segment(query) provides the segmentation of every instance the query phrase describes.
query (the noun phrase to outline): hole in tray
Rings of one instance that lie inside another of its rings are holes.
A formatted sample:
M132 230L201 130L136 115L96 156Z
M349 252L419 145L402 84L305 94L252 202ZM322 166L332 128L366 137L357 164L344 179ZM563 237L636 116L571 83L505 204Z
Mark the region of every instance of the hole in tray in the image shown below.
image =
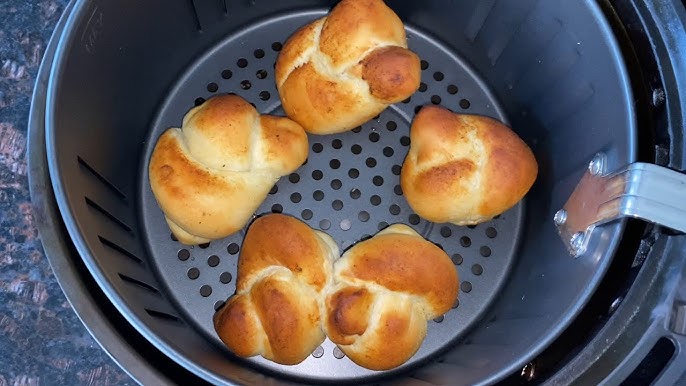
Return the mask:
M341 162L337 159L333 159L329 162L329 166L333 169L335 170L337 169L341 166Z
M488 238L495 238L497 235L497 230L493 227L488 227L487 229L486 227L485 233Z
M459 102L459 106L463 109L469 109L471 105L470 101L466 99L461 99Z
M331 224L331 223L328 219L324 219L319 222L319 226L321 230L327 230L330 228Z
M457 253L452 255L451 259L455 265L461 265L463 262L463 258L461 254L460 254Z
M343 219L340 223L339 225L341 229L341 230L346 231L350 229L352 225L350 220L348 219Z
M452 84L447 86L447 92L452 95L457 94L459 90L457 86Z
M370 157L366 159L365 164L370 168L374 168L377 164L376 158Z
M386 123L386 127L388 131L395 131L397 129L397 125L396 122L393 121L389 121Z
M276 184L270 189L269 194L272 195L276 194L278 191L278 187Z
M439 316L433 319L434 322L439 323L443 322L444 320L444 316L442 315Z
M359 172L357 169L353 168L351 168L348 172L348 176L353 179L355 179L359 177Z
M421 82L419 87L417 91L424 92L428 89L428 86L423 82Z
M405 99L402 102L402 103L407 104L411 102L411 97L409 97Z
M414 109L414 113L417 114L419 113L423 106L424 105L416 105Z
M487 246L481 246L479 251L482 257L490 257L492 252L490 248Z
M323 146L322 144L317 142L312 145L312 148L313 152L317 153L321 153L323 150Z
M393 148L389 147L385 147L383 150L383 155L387 157L392 157L394 155L394 151Z
M331 142L331 146L335 149L341 149L342 145L342 141L339 139L335 139Z
M291 183L295 184L299 182L300 181L300 177L298 173L294 172L295 173L291 173L288 178Z
M362 147L358 144L356 144L351 147L351 152L356 155L359 155L362 151Z
M203 285L202 287L201 285L199 292L201 296L206 297L210 296L212 292L212 287L208 285Z
M452 230L447 226L443 226L440 230L440 234L445 238L447 238L451 236L452 234Z
M391 171L392 169L392 174L396 175L400 175L401 173L401 166L396 164L397 165L393 165Z
M374 176L372 180L373 184L378 187L383 185L384 181L383 177L382 177L378 175L376 176Z
M321 180L323 177L323 173L322 171L317 169L312 172L312 178L315 180Z
M223 272L220 276L220 282L223 284L227 284L231 282L232 278L232 274L229 272Z
M410 224L414 225L418 225L420 222L420 217L416 214L411 214L408 219L410 223Z
M368 212L364 211L360 211L358 214L358 219L362 222L366 222L369 220L370 216Z
M339 179L335 179L331 181L331 188L335 190L337 190L341 189L342 185L342 183Z
M248 80L242 80L240 84L241 89L246 90L250 89L251 87L251 82Z
M389 207L389 212L393 215L399 215L401 211L401 207L395 204L394 204Z
M381 197L377 195L372 195L370 198L370 203L375 206L377 206L381 204Z
M466 248L471 246L471 239L467 236L463 236L460 238L460 242L461 246Z
M362 127L360 126L358 126L354 128L353 127L352 132L356 133L360 133L362 131Z
M440 105L441 101L442 101L440 96L436 95L433 95L431 98L431 103L435 105Z
M172 233L170 233L170 239L175 242L178 242L178 240L174 234Z
M306 209L301 212L301 217L305 220L309 220L313 217L313 213L310 209Z
M400 139L400 144L403 146L410 146L410 137L406 136L402 136Z
M210 242L206 242L208 243L204 243L198 244L198 246L199 248L204 249L208 248L210 246Z
M434 80L438 81L442 81L444 78L444 74L442 72L438 71L439 72L434 72L433 76Z
M199 97L194 100L194 106L197 106L195 107L202 105L205 101L205 99L201 97Z
M324 198L324 192L320 190L317 190L313 192L313 198L317 201L322 201Z
M361 196L361 192L359 189L355 188L350 191L350 195L352 199L359 199Z
M273 206L272 204L271 211L273 213L281 213L283 212L283 208L282 205L278 204L274 204Z
M216 255L210 255L207 261L208 266L212 267L216 267L220 262L220 258Z
M273 42L271 45L272 50L276 51L280 51L282 48L282 44L279 42Z
M185 261L189 259L190 257L190 252L186 249L180 249L177 254L178 259L182 261Z
M238 244L234 243L230 243L227 248L227 252L231 255L234 255L238 253L240 248Z
M190 268L187 272L187 275L189 279L194 280L198 278L200 274L200 272L197 268L193 267L194 268Z
M215 302L213 307L215 311L217 311L225 305L225 301L220 300Z
M254 57L258 59L264 58L265 54L264 50L260 49L256 49L253 53Z
M239 68L243 68L247 67L248 63L247 59L243 58L241 58L237 60L237 63L236 63Z
M259 94L259 98L264 101L265 101L269 100L271 96L269 92L265 90L266 91L261 91Z
M259 79L264 79L268 76L268 72L265 70L261 69L256 72L256 77Z
M290 198L291 202L295 203L299 203L302 199L301 193L295 192L291 194Z
M421 60L420 62L420 66L421 70L425 70L428 69L429 65L429 63L425 60Z
M217 92L218 88L218 85L216 83L212 82L208 84L207 85L207 91L212 92L212 93Z
M472 286L471 282L467 281L463 281L460 286L462 292L466 293L470 293L472 290Z
M479 264L474 264L473 266L472 264L471 270L473 274L478 276L482 274L483 272L483 267Z
M399 196L403 194L402 189L403 188L399 185L395 185L394 188L394 193Z
M379 222L377 226L378 231L381 231L389 226L389 224L387 222L383 221L381 222Z
M332 208L337 211L340 211L343 207L343 202L340 200L334 200L332 203Z
M377 132L373 132L369 134L369 140L373 143L375 143L379 141L380 140L380 136Z
M221 76L224 79L230 79L233 75L232 71L228 69L226 69L222 71Z

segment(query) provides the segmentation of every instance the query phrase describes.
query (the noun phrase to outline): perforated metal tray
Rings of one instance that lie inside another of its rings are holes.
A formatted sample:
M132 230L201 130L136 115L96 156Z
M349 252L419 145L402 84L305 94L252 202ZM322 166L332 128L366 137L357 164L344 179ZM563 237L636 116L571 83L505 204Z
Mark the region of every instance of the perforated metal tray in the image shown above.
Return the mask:
M398 370L414 365L447 347L457 339L477 320L499 290L513 259L523 219L521 204L489 223L468 227L427 222L413 212L402 195L399 178L402 163L410 145L409 130L412 117L425 104L441 105L457 112L482 114L506 120L489 90L468 66L436 41L412 28L408 33L409 46L422 57L422 80L418 93L400 103L392 106L369 122L347 133L325 136L309 136L310 147L309 158L296 172L280 179L256 214L275 212L292 215L333 236L342 251L393 223L406 223L446 251L453 261L461 279L459 298L451 311L431 322L427 336L418 353ZM145 159L149 159L157 137L169 127L179 127L183 116L189 109L220 93L236 93L253 103L261 113L283 115L273 76L273 66L284 39L296 28L316 18L318 13L299 13L265 21L237 35L230 36L205 56L199 59L179 80L160 110L147 144ZM212 315L235 290L234 282L241 243L246 229L225 239L194 247L186 247L174 240L149 188L146 162L141 173L141 207L147 244L156 269L167 288L167 293L179 306L184 315L207 339L221 346L212 324ZM322 380L350 378L374 374L350 362L328 339L310 358L295 366L282 366L258 357L249 359L253 364L279 373Z

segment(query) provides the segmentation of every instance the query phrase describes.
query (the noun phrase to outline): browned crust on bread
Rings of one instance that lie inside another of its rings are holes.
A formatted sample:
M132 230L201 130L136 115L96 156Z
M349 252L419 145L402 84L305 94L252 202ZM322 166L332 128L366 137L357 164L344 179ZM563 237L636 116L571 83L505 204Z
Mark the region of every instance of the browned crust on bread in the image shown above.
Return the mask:
M313 348L324 340L324 335L320 326L319 308L315 299L302 292L297 284L270 276L260 281L252 288L250 292L257 315L262 322L262 326L269 342L270 352L267 353L266 357L278 363L290 365L299 363L310 354Z
M430 309L427 310L432 318L441 315L449 310L454 302L457 294L458 279L456 271L452 262L445 252L432 243L422 238L403 234L380 234L368 240L359 243L349 250L343 257L349 259L346 269L341 272L341 276L353 278L381 285L392 291L401 292L420 296L426 299Z
M324 267L332 263L325 257L328 252L326 247L314 231L306 224L292 217L279 214L272 214L258 218L252 223L244 240L238 266L237 291L245 290L253 275L270 266L282 266L297 274L299 278L319 291L323 289L327 282L327 272Z
M229 178L208 168L189 157L180 137L181 133L178 129L171 129L164 133L157 142L149 164L149 177L152 190L162 210L169 219L183 229L194 235L209 239L216 239L232 233L243 227L245 221L227 221L226 214L230 213L235 218L247 218L256 210L260 203L242 200L245 194L266 196L274 181L248 183L246 177L239 174ZM240 207L233 204L237 200L244 201Z
M379 371L392 369L404 363L417 352L426 335L427 322L417 307L409 307L402 304L393 309L388 309L383 313L378 322L379 327L375 330L376 334L365 347L360 350L356 350L349 346L343 349L344 353L354 362L366 368Z
M387 103L395 103L404 99L418 89L421 77L420 60L418 56L413 52L403 47L391 46L377 49L365 57L362 62L363 68L362 79L367 81L372 95Z
M406 39L404 27L398 16L381 0L342 0L328 14L320 36L320 51L330 58L334 67L353 63L366 52L375 46L375 41L388 42L399 42L401 46L406 47Z
M238 295L229 299L227 303L219 312L215 313L213 320L214 326L217 333L220 338L236 355L246 357L257 355L263 348L264 344L263 340L264 334L261 324L255 316L255 310L249 295Z
M238 264L237 283L237 293L214 315L214 324L216 332L229 349L240 356L260 355L277 363L289 365L297 364L306 358L325 338L321 322L321 309L323 305L323 290L331 281L333 259L338 253L335 243L329 236L314 230L297 219L281 214L269 214L255 220L250 227L244 240Z
M427 321L448 311L457 299L458 275L449 257L439 248L419 235L410 227L400 224L394 224L367 240L357 244L350 249L335 263L334 275L339 284L330 290L326 297L324 327L328 335L354 363L369 369L386 370L399 366L415 354L426 335Z
M275 71L277 88L285 113L312 134L330 134L349 130L366 122L381 112L390 104L408 98L419 86L420 71L418 57L408 50L404 27L397 15L380 0L343 0L336 5L326 17L317 20L299 29L287 40L276 61Z
M308 63L291 72L280 91L280 95L287 115L298 122L309 132L315 134L327 134L341 132L361 124L370 119L386 106L378 102L366 99L352 84L334 81L316 71L312 63ZM351 115L349 111L358 111L358 115Z
M374 298L365 288L357 287L344 287L328 297L326 307L329 314L327 318L327 332L329 337L334 343L348 345L354 342L353 335L361 335L367 330L369 315Z
M411 128L411 147L401 169L401 185L406 199L415 212L422 217L435 222L451 222L461 225L475 224L488 220L509 209L522 199L531 187L537 176L537 165L534 155L525 143L507 126L492 118L474 115L456 114L440 107L426 106L416 116Z
M172 128L166 131L159 138L152 153L148 167L150 185L153 193L169 224L172 231L181 242L189 244L225 237L243 228L266 196L269 190L280 176L292 172L305 161L308 151L308 140L304 129L292 120L282 117L260 116L254 107L238 96L232 95L221 95L209 99L185 115L183 129Z

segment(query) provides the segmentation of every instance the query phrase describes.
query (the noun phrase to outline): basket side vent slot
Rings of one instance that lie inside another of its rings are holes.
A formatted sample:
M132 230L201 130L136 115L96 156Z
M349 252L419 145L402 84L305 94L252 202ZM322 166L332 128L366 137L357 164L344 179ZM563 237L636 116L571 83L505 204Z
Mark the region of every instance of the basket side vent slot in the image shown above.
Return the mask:
M132 228L125 222L117 217L97 203L88 197L84 197L85 201L87 205L95 210L108 219L113 223L128 233L132 233Z
M152 317L158 319L166 320L167 321L180 324L184 324L182 320L178 317L174 315L164 312L147 308L145 308L146 313Z
M157 295L161 295L158 289L151 285L145 282L120 273L118 274L122 281L135 285Z
M98 237L101 243L105 246L113 250L139 264L142 264L143 261L137 256L119 245L100 235Z
M107 178L99 172L88 163L84 159L77 155L77 160L80 166L87 171L103 184L112 193L119 198L125 202L128 200L126 194Z

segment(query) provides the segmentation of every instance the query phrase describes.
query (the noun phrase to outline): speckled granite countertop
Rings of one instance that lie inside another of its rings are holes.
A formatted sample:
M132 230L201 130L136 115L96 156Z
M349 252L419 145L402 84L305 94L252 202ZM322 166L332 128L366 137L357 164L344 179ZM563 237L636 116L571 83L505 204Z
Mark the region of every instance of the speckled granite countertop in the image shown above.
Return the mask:
M27 147L27 126L31 94L42 56L53 29L68 0L0 0L0 219L1 223L0 232L0 385L120 385L135 384L107 355L91 337L72 310L55 279L43 250L33 217L29 194L26 153Z

